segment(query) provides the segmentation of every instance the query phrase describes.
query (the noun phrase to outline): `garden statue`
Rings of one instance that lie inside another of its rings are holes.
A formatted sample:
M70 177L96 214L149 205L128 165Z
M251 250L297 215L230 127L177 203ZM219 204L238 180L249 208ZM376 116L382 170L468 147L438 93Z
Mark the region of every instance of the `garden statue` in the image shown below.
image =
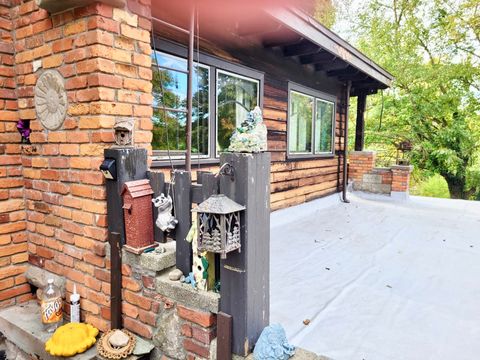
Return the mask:
M169 232L175 228L178 221L172 214L173 204L172 206L173 201L170 195L166 196L162 193L157 197L152 200L153 204L158 210L158 215L156 221L156 226L165 232L165 231Z
M240 152L255 153L265 151L267 150L267 129L263 121L262 111L257 105L254 110L249 112L246 120L242 123L240 127L235 130L230 140L230 145L227 151L234 152Z
M128 118L117 118L114 125L114 136L116 145L121 146L133 146L133 137L134 123L134 119Z
M295 347L289 344L287 340L285 331L281 325L277 324L273 324L264 328L254 348L254 360L286 360L295 354Z

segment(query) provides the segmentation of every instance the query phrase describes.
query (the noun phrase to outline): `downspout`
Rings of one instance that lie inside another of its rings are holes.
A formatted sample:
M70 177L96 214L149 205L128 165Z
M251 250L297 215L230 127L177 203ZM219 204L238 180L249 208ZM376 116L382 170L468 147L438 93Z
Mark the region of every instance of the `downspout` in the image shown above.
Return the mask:
M343 171L343 189L342 200L345 204L351 202L347 198L347 188L348 176L347 172L348 168L347 158L348 150L348 130L349 108L349 102L351 87L351 82L350 79L347 83L346 94L345 113L344 136L344 151L343 158L344 156Z

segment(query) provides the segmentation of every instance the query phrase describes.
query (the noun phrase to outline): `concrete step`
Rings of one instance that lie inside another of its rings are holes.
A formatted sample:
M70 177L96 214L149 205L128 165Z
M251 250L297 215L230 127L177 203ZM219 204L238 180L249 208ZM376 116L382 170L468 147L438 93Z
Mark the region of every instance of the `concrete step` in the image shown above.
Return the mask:
M34 300L30 302L6 308L0 311L0 331L6 339L24 352L33 357L44 360L54 360L60 358L52 356L45 351L45 342L50 338L52 334L44 331L41 321L39 305ZM85 352L69 358L73 360L90 360L96 358L96 348L94 346Z
M10 307L0 310L0 332L9 343L13 344L16 348L17 356L14 355L14 359L36 358L42 360L50 360L67 359L52 356L45 351L45 343L53 334L44 331L40 316L40 307L35 300L30 302ZM136 336L136 344L132 354L124 360L139 360L149 358L149 354L154 348L152 343ZM96 344L84 353L67 358L73 360L80 360L103 359L101 356L97 355Z

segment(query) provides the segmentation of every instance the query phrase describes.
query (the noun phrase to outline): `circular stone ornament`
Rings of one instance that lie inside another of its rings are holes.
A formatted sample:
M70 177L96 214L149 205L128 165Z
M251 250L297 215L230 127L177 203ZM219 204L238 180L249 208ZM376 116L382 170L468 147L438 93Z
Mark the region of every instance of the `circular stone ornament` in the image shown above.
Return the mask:
M57 130L62 126L66 116L68 104L67 95L64 85L64 79L58 71L54 70L46 70L38 79L35 88L35 107L38 118L45 129L50 130Z

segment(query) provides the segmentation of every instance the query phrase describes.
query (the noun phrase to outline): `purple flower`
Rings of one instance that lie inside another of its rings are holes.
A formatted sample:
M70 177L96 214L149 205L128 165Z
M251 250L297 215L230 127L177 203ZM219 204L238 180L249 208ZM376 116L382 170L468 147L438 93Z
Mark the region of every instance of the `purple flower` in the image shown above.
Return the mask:
M25 143L30 143L29 137L31 132L30 125L30 121L26 120L27 121L21 120L19 120L17 124L17 128L22 137L22 142Z

